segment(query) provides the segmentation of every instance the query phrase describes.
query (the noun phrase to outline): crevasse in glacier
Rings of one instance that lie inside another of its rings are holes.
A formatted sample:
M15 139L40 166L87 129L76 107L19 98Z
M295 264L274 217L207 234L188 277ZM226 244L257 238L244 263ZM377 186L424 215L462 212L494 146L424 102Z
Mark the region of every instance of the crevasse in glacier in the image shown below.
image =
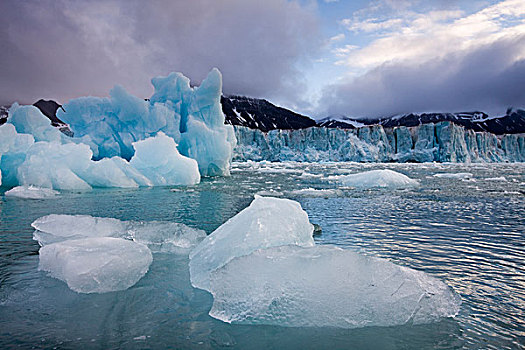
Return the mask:
M200 182L200 176L228 175L232 154L236 141L232 126L224 125L224 117L220 104L222 78L218 69L213 69L199 87L191 88L188 79L179 73L152 79L156 91L149 102L128 94L122 87L116 86L111 92L109 98L86 97L70 100L58 114L60 119L67 122L74 133L74 137L66 136L50 125L49 121L35 106L20 106L16 103L10 108L8 122L0 127L0 177L2 186L32 186L62 190L81 189L85 190L94 187L131 187L165 185L192 185Z

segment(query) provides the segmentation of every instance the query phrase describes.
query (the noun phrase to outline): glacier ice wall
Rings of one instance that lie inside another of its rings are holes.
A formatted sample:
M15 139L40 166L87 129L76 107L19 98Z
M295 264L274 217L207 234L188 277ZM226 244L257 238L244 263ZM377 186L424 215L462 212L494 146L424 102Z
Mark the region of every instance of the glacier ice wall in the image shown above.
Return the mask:
M286 161L305 161L309 162L326 161L389 162L525 162L525 134L510 134L499 136L490 133L473 131L449 122L440 122L435 124L430 123L412 127L403 127L385 128L379 125L366 126L357 129L313 128L294 130L273 130L267 133L252 129L236 126L235 132L238 143L234 153L234 160L239 161L253 160Z

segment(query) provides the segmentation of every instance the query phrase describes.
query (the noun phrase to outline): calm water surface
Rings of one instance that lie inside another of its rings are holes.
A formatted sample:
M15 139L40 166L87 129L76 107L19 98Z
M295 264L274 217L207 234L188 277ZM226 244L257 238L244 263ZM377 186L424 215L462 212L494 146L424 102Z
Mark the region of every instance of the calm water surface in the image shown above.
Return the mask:
M230 178L205 179L200 185L188 188L98 189L88 192L65 192L55 199L31 200L0 197L0 348L50 348L67 349L90 348L142 348L337 349L525 349L525 164L366 164L344 163L311 164L289 163L236 163ZM133 287L125 291L100 294L78 294L68 289L66 284L37 271L39 246L32 238L31 222L43 215L58 213L113 217L124 220L162 220L178 222L210 232L251 203L254 193L272 190L278 195L299 201L313 222L322 225L323 234L316 237L317 244L335 244L367 255L386 258L398 264L424 271L443 280L462 296L462 310L456 318L429 325L367 328L349 330L332 328L291 328L226 324L207 316L213 299L209 293L190 287L187 256L156 253L149 272ZM325 177L386 168L401 172L421 182L419 187L406 190L385 189L361 190L341 187ZM339 190L318 196L295 191L306 188ZM434 177L441 173L470 173L451 177Z

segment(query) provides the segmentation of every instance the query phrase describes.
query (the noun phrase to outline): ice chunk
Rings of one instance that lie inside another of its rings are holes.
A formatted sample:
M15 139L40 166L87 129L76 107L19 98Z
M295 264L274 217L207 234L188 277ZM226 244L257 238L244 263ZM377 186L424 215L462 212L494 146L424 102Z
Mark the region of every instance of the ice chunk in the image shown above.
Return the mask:
M211 273L210 289L214 299L210 316L229 323L250 324L262 324L297 327L331 327L352 328L368 326L386 326L428 323L444 317L453 317L458 313L461 301L459 296L441 281L422 272L396 265L386 260L364 256L351 251L328 246L305 247L283 246L256 251L249 255L237 258Z
M37 219L31 224L35 230L33 237L41 245L45 245L66 240L99 237L114 237L123 238L147 245L155 252L177 252L181 249L193 248L207 235L204 231L192 228L179 223L156 221L149 222L123 221L113 218L95 217L87 215L74 215L52 214Z
M507 182L507 179L503 176L499 177L497 177L487 178L483 179L486 181L490 181L503 182Z
M127 289L132 286L145 275L152 261L151 251L145 245L119 238L99 237L64 241L43 246L40 250L40 257L39 270L47 271L52 277L62 280L67 283L68 287L74 291L81 293L102 293Z
M35 220L31 225L35 230L34 239L38 241L40 245L44 245L70 239L74 239L100 237L119 237L124 236L127 229L127 224L117 219L111 218L95 217L87 215L74 215L53 214L41 217Z
M353 174L328 177L329 180L336 180L344 185L359 188L373 188L377 187L384 188L404 188L418 185L418 181L414 180L403 174L387 169L381 170L374 170Z
M177 149L175 141L160 131L157 136L141 141L134 142L133 145L136 151L130 162L132 166L143 174L155 185L193 185L200 182L200 175L198 165L196 160L181 155Z
M14 197L26 199L41 199L52 198L59 194L59 192L51 189L35 187L33 186L19 186L3 193L7 197Z
M444 173L434 174L434 177L440 178L455 179L463 179L470 178L474 175L471 173L464 172L462 173Z
M315 197L323 197L321 198L336 197L344 195L343 191L336 189L323 189L305 188L307 189L302 189L290 191L287 194L294 196Z
M313 225L309 222L307 213L301 207L299 203L291 200L256 196L249 206L230 219L202 241L190 254L190 273L192 285L198 288L209 290L209 276L212 271L223 266L236 257L247 255L258 249L291 244L306 246L313 246Z

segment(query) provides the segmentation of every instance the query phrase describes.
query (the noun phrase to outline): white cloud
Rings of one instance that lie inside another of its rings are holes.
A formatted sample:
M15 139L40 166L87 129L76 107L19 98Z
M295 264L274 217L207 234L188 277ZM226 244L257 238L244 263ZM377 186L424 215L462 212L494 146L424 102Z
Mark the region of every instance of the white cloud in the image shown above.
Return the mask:
M368 43L359 47L352 45L352 36L348 35L344 45L331 50L336 65L343 65L348 73L343 79L325 88L320 100L319 115L344 114L356 117L375 117L403 113L429 111L456 111L480 109L490 113L503 113L508 106L525 107L525 6L525 0L505 0L467 15L457 10L443 10L420 13L403 9L398 16L388 19L377 15L376 9L371 10L362 18L356 16L343 22L347 29L362 41L363 37L371 39Z
M405 60L422 61L441 57L459 50L467 50L494 42L505 37L511 37L525 32L525 1L519 0L507 0L465 17L461 17L461 12L456 10L432 11L424 14L411 12L406 12L403 17L386 20L372 19L359 20L355 18L342 21L349 31L377 34L377 38L367 45L358 50L349 51L344 60L339 60L338 64L345 64L353 68L370 69L385 63ZM514 24L508 25L511 20Z

